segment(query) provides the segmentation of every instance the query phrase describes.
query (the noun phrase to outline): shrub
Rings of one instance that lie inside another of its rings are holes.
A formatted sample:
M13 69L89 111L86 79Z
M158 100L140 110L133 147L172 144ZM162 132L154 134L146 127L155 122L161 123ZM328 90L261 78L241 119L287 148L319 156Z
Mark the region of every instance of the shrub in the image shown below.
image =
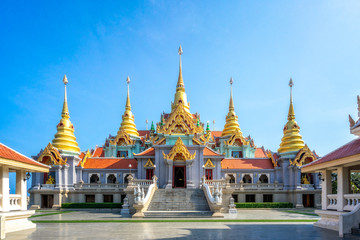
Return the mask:
M258 203L252 202L250 203L235 203L237 209L238 208L293 208L293 204L288 202L276 202Z
M122 207L122 203L63 203L61 207L64 208L120 208Z

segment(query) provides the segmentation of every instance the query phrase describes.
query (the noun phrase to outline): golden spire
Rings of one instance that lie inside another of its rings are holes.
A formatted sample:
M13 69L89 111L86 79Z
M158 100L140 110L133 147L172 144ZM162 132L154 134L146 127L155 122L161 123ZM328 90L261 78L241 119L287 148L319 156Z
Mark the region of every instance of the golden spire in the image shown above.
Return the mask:
M178 51L179 57L179 72L178 81L176 87L176 91L175 95L174 102L172 105L172 111L177 107L179 103L181 103L183 104L186 111L189 112L190 112L189 105L190 105L187 101L187 96L185 92L185 88L183 79L182 74L182 67L181 56L183 52L181 46L180 46Z
M223 129L222 136L232 135L233 134L237 131L239 131L242 136L242 134L241 129L240 129L237 116L234 109L235 109L234 106L232 94L232 88L233 80L234 79L230 78L230 96L229 107L229 111L226 117L226 122Z
M283 131L284 135L281 142L280 147L278 150L279 153L291 152L300 150L301 149L305 146L303 139L302 141L302 137L300 134L300 128L295 120L295 116L292 97L292 88L294 84L293 83L292 79L290 77L289 87L290 85L290 103L288 115L288 121L284 127Z
M122 132L120 131L124 131L128 134L136 136L139 136L139 134L136 128L136 126L134 120L134 116L132 112L131 111L130 97L129 88L130 79L128 75L126 82L127 82L127 96L125 108L125 111L122 117L122 121L121 125L117 134L119 135Z
M60 123L57 126L57 133L55 134L55 138L52 140L53 146L57 148L58 149L63 150L63 154L78 155L80 154L80 148L78 147L78 143L76 142L76 138L74 134L74 127L70 120L70 118L67 101L67 97L66 86L68 82L66 75L65 75L63 79L64 87L64 100Z

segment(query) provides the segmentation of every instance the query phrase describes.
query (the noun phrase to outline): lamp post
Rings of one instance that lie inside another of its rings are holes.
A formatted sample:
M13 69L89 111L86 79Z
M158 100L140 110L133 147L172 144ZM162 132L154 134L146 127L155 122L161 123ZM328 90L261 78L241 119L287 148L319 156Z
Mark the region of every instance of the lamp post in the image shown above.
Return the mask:
M203 170L203 174L204 184L205 182L205 165L202 165Z
M30 179L31 175L28 171L25 176L24 181L26 181Z
M132 164L129 164L130 172L130 176L131 174L131 172Z

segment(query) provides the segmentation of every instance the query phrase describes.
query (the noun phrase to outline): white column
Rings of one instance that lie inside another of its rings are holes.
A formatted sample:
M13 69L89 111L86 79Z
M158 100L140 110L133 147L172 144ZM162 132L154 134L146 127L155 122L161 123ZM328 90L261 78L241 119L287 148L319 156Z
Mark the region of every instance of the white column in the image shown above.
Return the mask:
M327 170L323 170L325 171L322 171L322 178L324 179L322 182L322 210L327 210L328 202L327 195L332 193L331 178L331 171Z
M337 211L343 211L343 210L345 203L344 194L350 193L349 192L349 181L350 183L349 174L349 169L344 167L341 167L337 168Z
M17 170L16 173L16 194L21 195L20 202L20 206L21 210L27 210L27 195L26 180L24 180L25 178L25 171L21 170Z
M2 196L1 201L2 212L8 212L10 211L10 207L9 188L9 171L8 167L4 166L3 165L0 169L0 188L1 186L0 192Z

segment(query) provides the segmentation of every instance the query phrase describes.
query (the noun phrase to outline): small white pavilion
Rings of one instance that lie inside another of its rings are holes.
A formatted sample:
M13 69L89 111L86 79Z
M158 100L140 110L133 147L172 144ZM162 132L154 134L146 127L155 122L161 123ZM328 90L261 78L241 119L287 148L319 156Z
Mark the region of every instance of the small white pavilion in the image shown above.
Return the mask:
M321 158L315 161L303 166L301 170L303 173L320 172L322 180L322 209L315 212L322 218L314 225L316 226L333 230L338 231L341 238L344 234L351 233L351 228L359 228L360 220L360 193L354 193L355 188L351 187L351 172L360 172L360 99L358 95L358 112L359 119L355 122L349 114L350 132L358 137ZM337 181L337 187L335 192L332 187L332 177L336 177Z
M28 229L37 227L35 224L27 219L36 212L33 210L27 210L28 205L27 198L27 187L26 182L30 176L29 172L49 172L49 166L40 163L23 155L8 147L0 143L0 235L1 239L5 238L5 234L11 232ZM16 172L16 194L10 194L9 179L9 172Z

